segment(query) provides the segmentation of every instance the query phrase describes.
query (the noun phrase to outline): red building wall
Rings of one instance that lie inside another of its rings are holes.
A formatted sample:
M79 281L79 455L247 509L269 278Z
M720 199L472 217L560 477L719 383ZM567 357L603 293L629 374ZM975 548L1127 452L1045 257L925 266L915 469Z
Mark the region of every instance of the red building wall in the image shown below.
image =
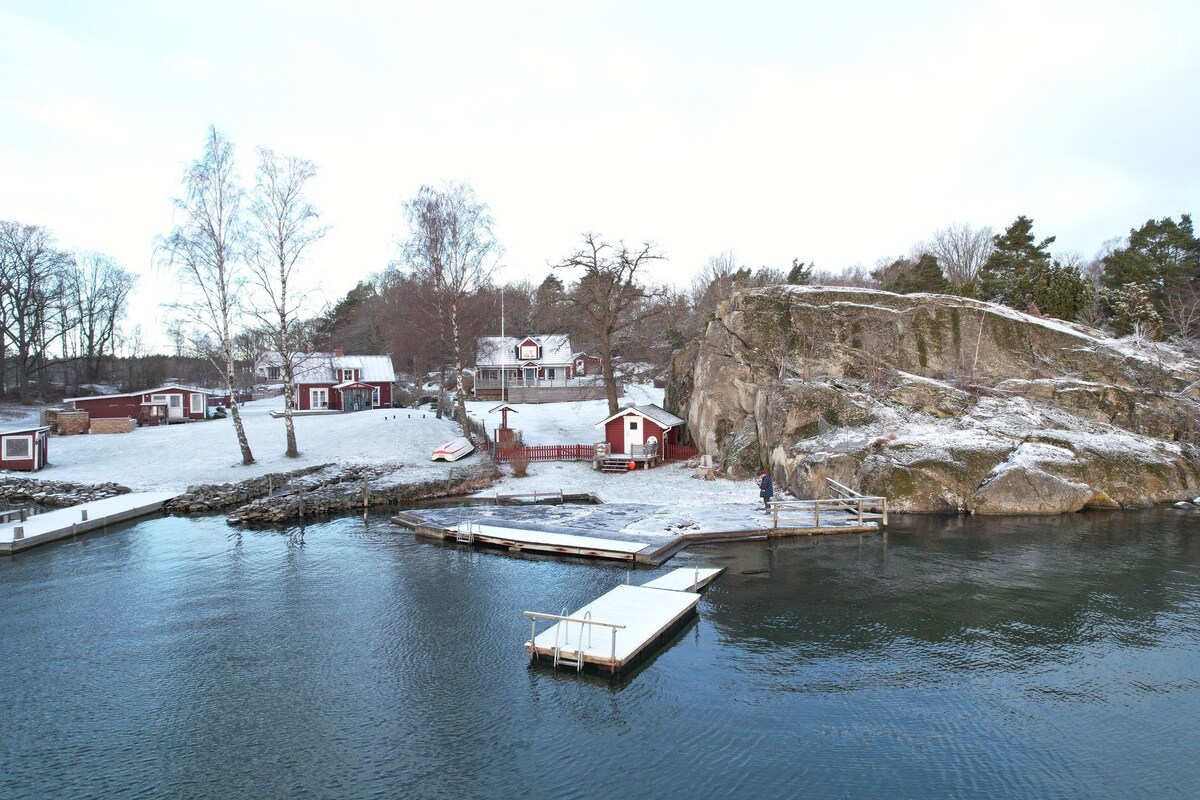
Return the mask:
M0 469L23 471L38 471L48 462L48 441L49 437L47 431L28 430L26 431L11 431L0 435L0 457L3 453L3 440L9 438L32 437L31 457L27 459L0 459Z
M139 416L142 398L139 394L134 396L112 397L106 397L74 401L73 404L76 409L88 412L90 418L115 418L128 417L135 418Z

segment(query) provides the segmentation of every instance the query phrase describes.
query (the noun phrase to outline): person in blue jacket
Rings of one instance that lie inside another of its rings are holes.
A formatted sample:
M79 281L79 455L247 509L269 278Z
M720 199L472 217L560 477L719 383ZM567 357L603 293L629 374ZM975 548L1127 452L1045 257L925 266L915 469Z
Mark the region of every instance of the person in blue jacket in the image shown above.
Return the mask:
M758 482L760 489L760 497L762 497L764 504L764 511L769 513L770 509L770 502L773 495L773 481L770 473L765 467L761 470Z

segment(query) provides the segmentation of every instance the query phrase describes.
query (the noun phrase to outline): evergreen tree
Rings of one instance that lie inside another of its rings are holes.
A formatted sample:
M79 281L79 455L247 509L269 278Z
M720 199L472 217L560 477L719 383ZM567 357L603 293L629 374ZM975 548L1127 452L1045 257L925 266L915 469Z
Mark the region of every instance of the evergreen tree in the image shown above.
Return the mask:
M1038 243L1032 233L1032 220L1021 214L1004 233L994 238L994 250L979 272L976 289L982 299L1007 305L1014 308L1071 320L1087 307L1092 297L1090 284L1075 267L1052 260L1049 249L1056 237L1048 237Z
M1130 232L1128 246L1113 251L1102 259L1103 268L1102 285L1109 291L1104 294L1105 310L1111 315L1117 313L1110 302L1121 296L1126 286L1131 284L1144 288L1149 300L1160 315L1165 316L1172 295L1200 289L1200 241L1194 236L1191 215L1183 214L1178 224L1170 217L1159 220L1149 220L1140 228Z
M880 283L880 288L901 294L920 293L944 293L950 286L941 269L935 256L925 253L915 262L905 258L898 259L890 265L872 274Z
M1137 333L1152 339L1160 339L1162 331L1162 320L1151 299L1149 290L1144 286L1133 282L1117 288L1104 287L1101 291L1103 303L1109 309L1110 321L1116 333L1123 336Z
M813 264L806 265L797 258L794 258L789 272L787 278L787 283L794 285L808 285L811 279Z

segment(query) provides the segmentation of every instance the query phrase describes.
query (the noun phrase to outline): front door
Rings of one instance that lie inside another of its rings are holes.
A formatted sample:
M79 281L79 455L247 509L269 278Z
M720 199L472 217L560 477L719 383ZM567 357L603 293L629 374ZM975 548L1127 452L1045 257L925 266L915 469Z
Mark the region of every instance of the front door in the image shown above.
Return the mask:
M152 401L159 402L167 402L167 416L168 420L180 420L184 418L183 405L183 396L180 394L157 394L151 396Z
M524 367L524 381L528 384L532 384L536 381L537 375L537 369L534 367Z
M642 421L640 417L631 414L625 417L625 445L627 453L633 453L632 448L636 445L642 445L644 441L644 432L642 426Z
M315 388L310 390L310 409L315 410L328 408L328 390L325 388Z

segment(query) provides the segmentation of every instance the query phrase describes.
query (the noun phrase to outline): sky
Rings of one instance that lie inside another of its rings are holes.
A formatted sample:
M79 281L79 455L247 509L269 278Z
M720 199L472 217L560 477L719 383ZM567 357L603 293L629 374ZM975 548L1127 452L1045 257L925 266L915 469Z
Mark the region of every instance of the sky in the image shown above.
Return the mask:
M314 311L393 261L406 234L401 203L427 184L466 180L491 210L504 255L497 279L541 281L589 230L613 241L654 241L667 257L647 277L686 288L710 257L732 249L744 265L787 268L795 257L833 271L902 254L940 228L961 222L1003 230L1021 213L1034 219L1034 235L1058 237L1051 249L1091 257L1106 243L1151 219L1195 212L1200 183L1195 134L1200 125L1199 3L1189 2L668 2L349 2L338 4L282 0L56 2L0 0L0 218L50 227L63 247L102 251L141 276L130 316L154 343L176 284L155 262L155 238L170 232L184 168L199 157L210 124L235 143L245 183L252 179L257 146L310 159L321 169L308 194L331 229L304 267Z

